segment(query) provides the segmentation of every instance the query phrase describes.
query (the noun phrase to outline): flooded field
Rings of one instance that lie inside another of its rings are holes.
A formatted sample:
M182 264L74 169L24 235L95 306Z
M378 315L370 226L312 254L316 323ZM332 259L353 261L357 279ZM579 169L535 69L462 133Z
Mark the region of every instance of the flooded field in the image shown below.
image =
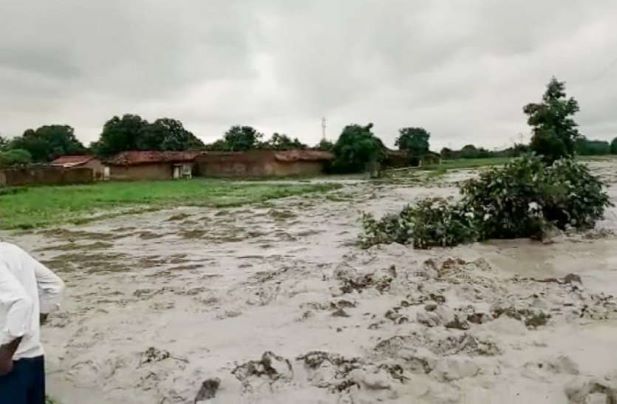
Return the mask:
M387 214L420 197L457 195L456 182L475 174L471 171L456 171L429 178L376 181L345 181L341 189L232 208L182 208L118 217L79 226L4 235L32 252L65 280L68 292L62 312L53 316L44 331L51 395L63 404L144 403L428 403L584 403L617 401L617 298L617 211L612 207L596 230L581 234L563 234L546 243L523 240L500 241L423 251L400 245L377 246L363 251L356 246L361 211ZM590 163L594 171L610 184L609 195L617 201L617 161Z

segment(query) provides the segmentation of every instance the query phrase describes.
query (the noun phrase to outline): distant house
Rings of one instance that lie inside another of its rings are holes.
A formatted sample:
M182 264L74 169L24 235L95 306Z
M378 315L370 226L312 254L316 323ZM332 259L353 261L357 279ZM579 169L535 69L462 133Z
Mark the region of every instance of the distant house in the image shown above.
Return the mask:
M420 162L420 166L432 165L436 165L441 164L441 156L440 154L435 152L429 151L423 157Z
M441 156L437 153L429 151L421 157L416 157L412 156L410 157L407 151L393 150L387 150L384 162L384 166L387 168L418 167L440 164L441 162Z
M59 157L51 162L50 165L55 167L70 168L83 168L83 167L92 169L94 177L94 179L99 180L103 178L104 174L104 167L102 163L99 159L94 156L90 155L68 155Z
M192 151L126 151L118 154L103 162L108 169L110 179L115 180L163 180L185 178L191 178L196 167L195 161L197 156L202 152Z
M254 150L243 152L205 152L197 158L200 175L210 177L259 177L282 176L304 176L317 175L323 173L325 166L335 158L331 152L315 150L292 150L284 151L262 150Z

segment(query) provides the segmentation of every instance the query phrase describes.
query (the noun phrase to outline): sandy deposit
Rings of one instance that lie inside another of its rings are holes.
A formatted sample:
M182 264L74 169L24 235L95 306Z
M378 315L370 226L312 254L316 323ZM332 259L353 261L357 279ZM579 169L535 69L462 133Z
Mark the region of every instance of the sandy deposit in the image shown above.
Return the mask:
M360 211L391 212L418 197L456 195L453 182L469 175L456 173L437 179L432 185L350 182L331 194L296 197L254 206L231 209L186 208L117 218L83 226L6 237L31 250L64 278L69 290L62 312L53 316L44 331L51 393L63 404L140 403L481 403L593 403L617 401L617 299L616 211L612 209L597 230L585 234L561 235L547 245L521 239L423 251L393 244L362 250L355 246ZM612 184L616 182L617 163L594 163L592 168ZM617 186L611 185L613 200L617 195Z

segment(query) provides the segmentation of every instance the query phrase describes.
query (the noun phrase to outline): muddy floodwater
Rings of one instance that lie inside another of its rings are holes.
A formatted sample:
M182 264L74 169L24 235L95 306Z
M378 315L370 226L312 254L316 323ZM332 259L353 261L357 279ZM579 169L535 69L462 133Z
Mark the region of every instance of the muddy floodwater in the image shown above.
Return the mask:
M377 246L364 251L356 246L361 211L381 214L394 211L420 197L457 195L456 182L475 174L462 171L424 181L346 181L340 190L229 209L183 208L109 219L82 226L40 230L32 233L2 235L33 252L67 282L67 295L61 312L51 317L43 332L47 355L50 393L62 404L135 403L139 404L206 403L602 403L617 399L617 211L611 208L595 230L579 234L558 235L547 244L525 240L500 241L423 251L400 245ZM591 163L592 169L606 181L613 201L617 200L617 161Z

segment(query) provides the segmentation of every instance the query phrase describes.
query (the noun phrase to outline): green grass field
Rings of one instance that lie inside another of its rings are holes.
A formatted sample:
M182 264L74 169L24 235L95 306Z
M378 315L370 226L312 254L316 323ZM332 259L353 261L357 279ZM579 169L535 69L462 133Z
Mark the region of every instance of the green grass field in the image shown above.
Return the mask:
M451 169L468 169L489 166L501 165L504 164L512 158L508 157L493 157L491 158L460 159L450 160L442 160L441 164L436 165L432 165L423 167L423 169L429 170L440 169L446 170Z
M98 218L115 216L120 214L140 212L178 206L206 206L219 207L234 206L311 192L327 191L339 186L331 184L305 184L247 183L219 180L196 179L188 181L122 182L100 183L88 185L58 186L44 186L10 190L0 193L0 229L28 229L53 225L88 222L93 219L93 215Z
M441 164L422 167L422 169L429 170L440 170L444 171L450 169L469 169L490 166L502 165L512 159L512 157L493 157L489 158L462 159L446 160L442 160ZM601 161L615 159L617 156L609 155L602 156L577 156L576 158L581 161Z

